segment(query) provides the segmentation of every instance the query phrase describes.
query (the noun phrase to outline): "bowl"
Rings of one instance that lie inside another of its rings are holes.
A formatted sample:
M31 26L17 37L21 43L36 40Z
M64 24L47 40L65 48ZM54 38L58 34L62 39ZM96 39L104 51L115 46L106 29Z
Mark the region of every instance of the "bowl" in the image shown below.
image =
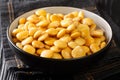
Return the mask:
M23 17L27 17L34 13L37 9L27 12L15 19L8 28L7 31L7 36L9 44L11 48L20 59L20 60L31 68L34 69L42 71L40 72L49 73L60 73L64 74L65 73L69 73L78 72L82 70L88 69L89 64L90 65L93 65L94 62L98 61L103 57L101 56L105 55L105 51L107 50L110 45L110 44L112 37L112 31L110 26L103 18L98 15L94 13L83 9L71 7L58 6L54 6L52 7L48 7L40 8L38 9L43 9L50 13L61 13L65 14L75 11L83 11L85 15L85 17L88 17L94 20L98 28L98 25L100 29L104 30L106 38L107 45L102 49L99 51L95 53L94 54L79 58L67 59L54 59L41 57L30 54L22 50L15 45L12 39L11 32L12 34L13 29L15 29L17 27L19 19Z

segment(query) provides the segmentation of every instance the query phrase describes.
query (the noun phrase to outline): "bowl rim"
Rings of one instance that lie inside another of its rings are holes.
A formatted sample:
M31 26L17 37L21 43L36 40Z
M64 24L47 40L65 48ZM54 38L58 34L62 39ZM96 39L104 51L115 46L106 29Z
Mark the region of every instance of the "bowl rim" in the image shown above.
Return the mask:
M16 18L11 22L9 27L7 27L7 38L11 45L21 52L22 53L27 55L32 56L36 58L47 59L45 60L50 60L55 61L53 60L58 61L70 61L84 59L97 55L104 51L110 44L112 40L113 34L112 30L108 22L103 18L97 14L93 12L83 9L74 7L62 6L52 6L48 7L43 7L31 10L24 13ZM100 18L102 19L100 20L102 20L106 23L109 28L111 33L110 40L108 41L106 46L100 50L96 52L93 54L81 57L77 58L64 59L63 57L63 59L59 59L47 58L34 55L24 51L15 45L14 43L10 38L10 33L9 35L10 31L10 28L14 22L14 21L18 19L22 16L29 13L33 12L39 9L47 9L48 8L69 8L76 9L80 11L80 10L88 12Z

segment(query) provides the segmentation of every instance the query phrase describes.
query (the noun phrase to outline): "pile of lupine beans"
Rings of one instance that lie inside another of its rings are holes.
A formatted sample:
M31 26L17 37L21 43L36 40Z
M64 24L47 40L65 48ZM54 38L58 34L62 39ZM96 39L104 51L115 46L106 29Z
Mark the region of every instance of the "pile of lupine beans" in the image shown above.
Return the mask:
M36 9L35 13L26 18L24 17L20 18L18 24L17 28L12 31L12 38L17 47L18 47L26 52L27 52L34 55L47 58L60 59L65 59L78 58L93 54L101 49L106 46L106 39L104 33L102 29L96 28L96 25L94 21L90 18L84 16L84 12L82 11L74 11L70 13L66 14L58 13L49 13L45 10L41 9L37 10Z

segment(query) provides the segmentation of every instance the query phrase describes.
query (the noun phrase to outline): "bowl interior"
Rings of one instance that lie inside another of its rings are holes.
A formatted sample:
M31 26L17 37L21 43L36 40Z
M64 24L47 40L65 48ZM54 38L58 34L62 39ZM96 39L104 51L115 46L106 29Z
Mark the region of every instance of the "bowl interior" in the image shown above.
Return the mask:
M112 37L112 31L110 25L101 17L96 14L89 11L77 8L69 7L46 7L44 8L38 8L41 9L45 9L47 12L52 13L61 13L65 14L75 11L83 11L85 15L85 17L87 17L92 18L95 22L97 26L97 28L101 28L105 33L106 38L107 40L107 44L111 41ZM18 20L22 17L27 17L35 12L37 9L30 11L26 13L25 13L17 18L13 21L8 29L8 33L6 34L8 34L8 38L10 42L14 45L12 39L11 32L14 31L12 30L16 28L18 24Z

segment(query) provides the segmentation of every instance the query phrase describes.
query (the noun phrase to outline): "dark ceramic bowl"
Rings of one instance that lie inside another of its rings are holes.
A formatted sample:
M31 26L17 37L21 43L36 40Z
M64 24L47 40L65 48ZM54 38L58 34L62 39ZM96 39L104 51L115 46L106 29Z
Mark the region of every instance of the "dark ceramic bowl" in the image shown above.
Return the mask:
M96 61L98 61L102 58L100 57L105 54L105 50L109 47L112 37L112 31L110 25L101 17L100 16L89 11L77 8L69 7L59 7L55 6L57 7L46 7L41 9L45 9L47 12L54 13L61 13L65 14L75 11L82 11L80 10L84 11L85 16L88 17L92 18L95 22L97 25L97 27L102 29L103 30L104 30L107 41L107 46L102 49L99 51L91 55L79 58L71 59L52 59L40 57L33 55L30 54L22 50L15 45L12 40L11 32L16 28L18 24L18 20L22 17L27 17L35 12L37 10L33 10L29 12L25 13L14 20L8 28L7 32L7 36L10 46L13 51L15 51L15 53L21 60L22 61L26 64L31 68L40 70L41 72L54 73L62 73L62 74L66 73L70 73L86 69L88 68L88 65L94 65L92 64Z

